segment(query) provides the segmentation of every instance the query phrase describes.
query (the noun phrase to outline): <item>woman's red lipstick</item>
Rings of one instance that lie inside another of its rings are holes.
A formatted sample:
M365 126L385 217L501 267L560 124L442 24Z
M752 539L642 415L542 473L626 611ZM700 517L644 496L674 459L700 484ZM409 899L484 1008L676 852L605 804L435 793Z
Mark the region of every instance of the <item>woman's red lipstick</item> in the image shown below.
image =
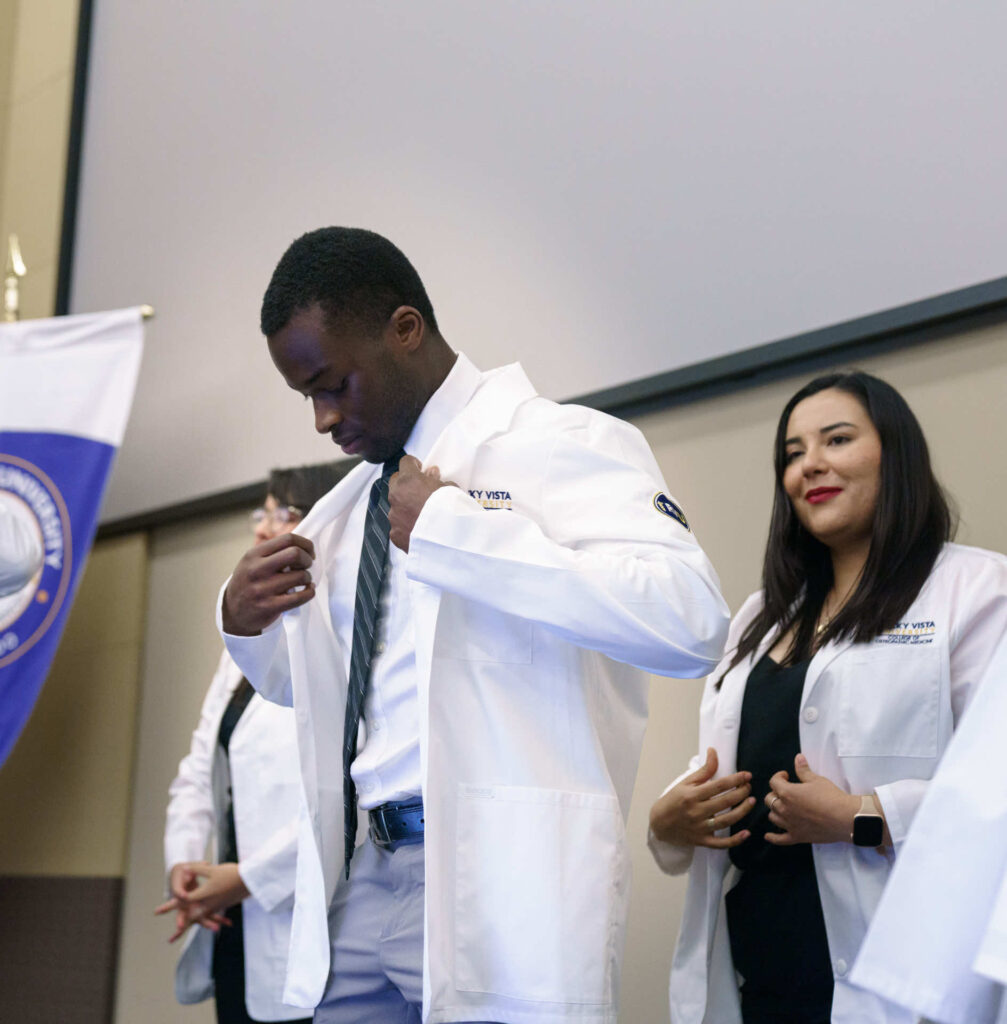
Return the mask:
M833 487L826 487L822 488L816 488L809 491L805 494L805 498L809 503L816 504L821 503L828 500L841 492L843 488Z

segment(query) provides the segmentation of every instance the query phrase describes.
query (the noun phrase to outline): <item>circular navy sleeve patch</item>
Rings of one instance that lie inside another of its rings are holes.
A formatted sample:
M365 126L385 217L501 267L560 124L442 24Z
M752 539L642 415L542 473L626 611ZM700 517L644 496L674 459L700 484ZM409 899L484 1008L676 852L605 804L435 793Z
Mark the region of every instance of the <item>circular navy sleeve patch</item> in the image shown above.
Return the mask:
M660 512L676 521L687 530L691 532L690 526L682 509L663 492L659 492L654 496L653 503L655 508Z

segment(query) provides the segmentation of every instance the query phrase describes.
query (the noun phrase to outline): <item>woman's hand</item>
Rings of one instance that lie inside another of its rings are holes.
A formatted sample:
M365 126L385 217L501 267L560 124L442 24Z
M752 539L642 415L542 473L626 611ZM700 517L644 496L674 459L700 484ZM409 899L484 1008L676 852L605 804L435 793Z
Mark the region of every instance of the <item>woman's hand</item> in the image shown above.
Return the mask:
M798 782L791 782L786 771L777 772L770 780L770 790L765 799L771 823L784 831L780 833L766 832L766 840L774 845L785 846L800 843L830 843L851 840L854 815L859 812L861 799L842 790L825 777L813 773L804 754L798 754L795 759L795 772Z
M756 800L750 796L751 772L738 772L714 781L718 763L716 751L709 747L705 765L673 787L656 801L650 812L650 829L659 840L681 846L700 846L717 849L724 849L740 845L750 834L746 829L730 836L717 837L714 832L730 827L750 811Z
M176 932L167 940L174 943L194 922L215 932L231 923L223 911L245 899L249 894L235 863L211 864L204 862L187 862L172 866L169 882L173 897L155 909L155 915L175 911ZM206 879L200 884L199 878Z

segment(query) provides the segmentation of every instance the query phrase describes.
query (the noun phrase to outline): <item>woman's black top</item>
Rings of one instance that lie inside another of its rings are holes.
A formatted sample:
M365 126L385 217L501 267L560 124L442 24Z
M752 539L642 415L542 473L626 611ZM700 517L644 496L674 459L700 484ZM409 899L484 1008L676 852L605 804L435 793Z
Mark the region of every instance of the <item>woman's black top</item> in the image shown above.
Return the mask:
M731 862L742 871L740 880L726 895L728 929L734 967L743 978L742 998L771 1004L778 998L788 1011L797 1003L824 1004L827 1020L833 984L828 946L810 843L777 848L763 839L767 831L779 831L768 819L769 811L765 803L770 777L784 769L795 782L794 759L800 751L799 710L808 661L784 668L765 655L752 669L745 687L738 738L737 769L752 772L751 789L757 803L731 830L732 834L747 828L751 837L729 851Z
M241 716L247 707L255 691L249 682L243 677L235 689L222 717L217 739L224 752L226 758L229 754L229 742ZM226 814L225 847L220 851L219 862L224 863L236 863L238 859L235 824L233 810L233 800L232 787L229 785Z

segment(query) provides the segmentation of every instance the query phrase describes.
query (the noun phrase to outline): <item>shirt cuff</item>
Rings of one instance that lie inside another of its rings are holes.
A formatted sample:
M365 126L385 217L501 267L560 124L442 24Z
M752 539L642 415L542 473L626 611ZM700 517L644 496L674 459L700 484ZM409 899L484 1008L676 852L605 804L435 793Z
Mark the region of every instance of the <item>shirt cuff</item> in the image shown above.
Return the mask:
M692 864L693 848L689 846L681 846L658 839L651 829L648 829L647 845L658 866L664 874L677 875L686 872Z

